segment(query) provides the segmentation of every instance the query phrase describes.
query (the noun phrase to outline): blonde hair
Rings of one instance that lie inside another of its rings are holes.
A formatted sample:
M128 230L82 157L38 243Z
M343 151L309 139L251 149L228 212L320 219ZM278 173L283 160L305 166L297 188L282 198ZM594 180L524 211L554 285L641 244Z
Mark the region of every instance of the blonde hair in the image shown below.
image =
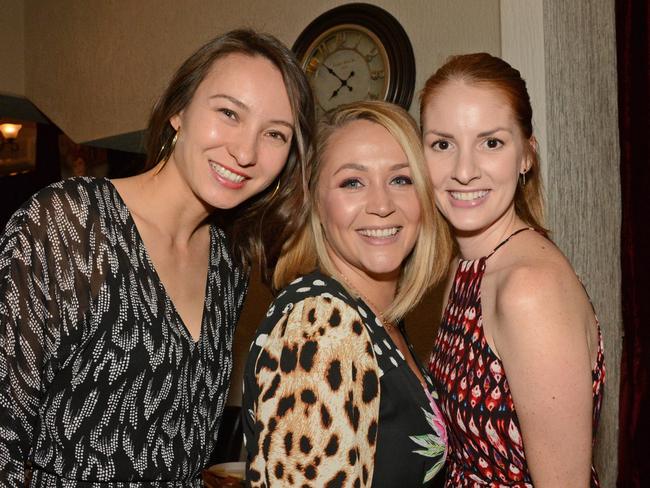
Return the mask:
M318 267L333 277L340 273L327 253L326 238L319 214L318 201L318 185L328 143L338 130L343 130L351 121L366 120L382 126L395 138L407 157L414 187L421 210L420 232L414 248L404 261L398 284L398 290L393 302L383 315L389 321L399 320L418 303L429 287L440 280L446 272L451 256L451 240L448 227L433 204L433 193L423 154L419 132L415 121L404 109L389 103L377 101L365 101L342 106L326 114L318 126L316 149L311 162L311 172L308 184L308 216L293 240L288 243L278 261L273 278L273 284L276 289L282 288L295 278L308 273ZM358 294L346 287L354 297Z

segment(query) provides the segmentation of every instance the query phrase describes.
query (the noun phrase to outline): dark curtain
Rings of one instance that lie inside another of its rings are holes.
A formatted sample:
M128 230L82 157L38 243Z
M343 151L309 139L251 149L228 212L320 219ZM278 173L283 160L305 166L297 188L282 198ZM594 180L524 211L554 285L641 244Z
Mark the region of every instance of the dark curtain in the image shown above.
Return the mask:
M619 119L621 158L622 212L621 256L622 274L622 303L624 332L621 371L619 457L618 488L650 487L650 465L647 452L650 434L650 168L649 89L650 85L649 38L650 22L648 2L644 0L615 0L616 13Z

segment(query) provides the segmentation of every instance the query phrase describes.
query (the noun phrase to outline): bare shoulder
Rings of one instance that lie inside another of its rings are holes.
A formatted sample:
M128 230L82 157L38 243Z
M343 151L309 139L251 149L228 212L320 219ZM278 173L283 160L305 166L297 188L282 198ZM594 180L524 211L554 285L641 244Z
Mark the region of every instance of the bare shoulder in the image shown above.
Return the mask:
M525 232L496 253L492 265L495 311L492 330L494 344L502 361L518 416L528 464L535 486L587 486L591 456L593 395L591 370L596 356L596 332L594 315L585 292L568 261L552 242L532 232Z
M584 291L569 261L553 242L535 232L527 232L508 244L507 252L498 253L493 257L495 266L497 290L499 298L533 303L547 295L555 295L559 293L561 296L570 291L585 295Z
M495 297L495 307L498 328L500 332L515 326L518 333L526 333L527 329L533 329L536 335L544 331L560 330L580 324L587 326L593 319L593 312L586 293L569 262L559 249L549 240L535 232L528 232L508 244L508 252L495 255Z

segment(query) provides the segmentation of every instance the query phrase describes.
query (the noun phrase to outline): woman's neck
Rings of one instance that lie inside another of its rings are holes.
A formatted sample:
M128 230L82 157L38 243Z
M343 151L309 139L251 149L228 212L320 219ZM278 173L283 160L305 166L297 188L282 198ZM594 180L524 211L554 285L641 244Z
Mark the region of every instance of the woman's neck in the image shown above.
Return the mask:
M514 232L527 225L515 214L513 207L512 211L505 215L500 219L484 229L467 233L454 231L454 236L458 244L461 258L471 260L477 259L488 255L493 251L496 246Z
M130 211L138 220L153 228L167 239L180 245L189 242L198 229L202 228L212 209L199 200L183 180L176 167L170 160L160 172L155 168L136 176L113 181Z
M399 270L395 273L385 275L375 276L370 275L335 256L330 253L330 256L338 272L338 276L334 276L341 281L354 293L359 295L374 311L379 317L384 313L393 302L396 294Z

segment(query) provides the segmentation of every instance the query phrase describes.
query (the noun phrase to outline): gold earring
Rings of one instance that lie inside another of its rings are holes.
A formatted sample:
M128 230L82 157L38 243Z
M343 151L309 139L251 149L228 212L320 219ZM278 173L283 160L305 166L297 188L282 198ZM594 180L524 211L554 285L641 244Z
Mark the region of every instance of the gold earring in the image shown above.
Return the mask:
M169 158L174 151L179 135L180 131L180 125L174 135L172 139L170 144L170 148L168 157L163 160L159 160L164 152L165 152L167 145L166 143L162 146L158 156L159 162L159 166L154 175L157 175L162 170L166 163Z
M279 178L278 181L274 190L270 198L271 199L275 198L275 197L279 190L280 186L280 184L281 180Z

